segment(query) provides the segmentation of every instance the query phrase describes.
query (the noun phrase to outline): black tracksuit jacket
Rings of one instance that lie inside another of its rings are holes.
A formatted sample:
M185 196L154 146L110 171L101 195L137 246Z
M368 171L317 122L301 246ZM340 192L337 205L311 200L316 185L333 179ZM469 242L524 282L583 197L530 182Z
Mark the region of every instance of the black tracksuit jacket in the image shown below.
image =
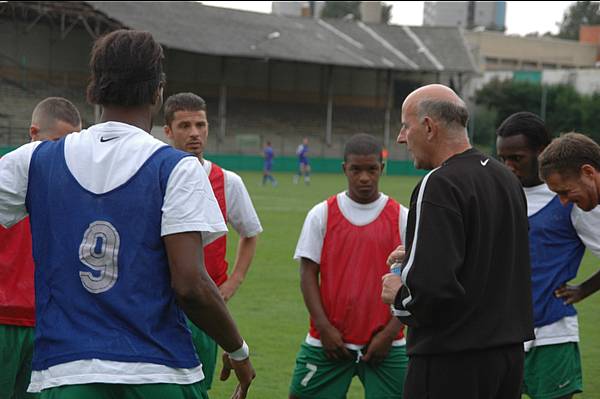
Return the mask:
M395 299L395 306L400 320L409 326L407 338L407 354L412 355L431 355L492 348L524 342L533 338L532 304L528 236L528 224L526 200L520 182L509 170L497 161L472 148L462 153L455 155L424 177L413 191L408 222L405 258L402 267L403 286Z

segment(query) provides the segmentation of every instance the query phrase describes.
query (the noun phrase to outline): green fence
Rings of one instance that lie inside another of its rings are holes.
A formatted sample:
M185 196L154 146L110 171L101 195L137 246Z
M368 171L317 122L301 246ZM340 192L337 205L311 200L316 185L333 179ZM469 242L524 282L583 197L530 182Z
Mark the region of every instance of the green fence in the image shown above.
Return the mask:
M218 154L207 154L206 158L214 162L227 169L238 171L262 171L263 167L263 158L259 156L229 155ZM341 172L341 167L342 159L328 158L310 158L311 171L315 173L337 173ZM406 175L417 176L424 175L425 172L415 169L411 161L388 161L387 170L387 175ZM279 157L274 160L273 169L274 172L295 172L298 168L298 162L296 157ZM0 156L12 151L15 147L0 147Z
M263 158L259 156L227 155L218 154L206 154L206 158L214 162L227 169L238 171L261 171L263 168ZM315 173L337 173L341 172L341 167L342 159L330 158L310 158L311 171ZM425 171L416 170L413 165L412 161L388 161L387 170L387 174L392 175L405 175L420 176L425 174ZM294 172L298 170L298 161L296 157L278 157L274 160L273 167L273 172Z
M2 156L15 149L17 147L0 147L0 156Z

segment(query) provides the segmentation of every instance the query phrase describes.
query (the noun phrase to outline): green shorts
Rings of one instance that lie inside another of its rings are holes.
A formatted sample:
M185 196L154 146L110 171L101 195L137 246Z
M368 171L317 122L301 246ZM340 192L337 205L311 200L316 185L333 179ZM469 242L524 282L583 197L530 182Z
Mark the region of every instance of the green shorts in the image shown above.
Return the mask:
M302 399L341 399L345 398L353 377L357 374L364 387L366 399L398 399L402 398L403 385L408 362L405 346L393 347L384 361L376 367L361 361L357 363L353 360L343 361L334 361L327 359L324 349L303 343L298 354L290 388L290 394ZM350 351L357 356L357 351Z
M569 343L541 346L532 348L525 356L525 367L524 376L523 393L534 399L551 399L560 397L575 393L582 392L582 373L580 356L578 344L574 342Z
M200 381L196 383L187 385L171 384L108 384L98 383L75 385L70 385L51 388L43 390L41 394L41 399L151 399L209 399L202 386Z
M217 352L218 348L216 342L202 330L195 326L192 322L188 320L188 325L192 333L192 340L198 356L202 364L203 372L205 377L202 383L206 391L210 390L211 388L217 362Z
M32 356L33 352L34 328L30 327L7 325L0 325L0 399L18 399L25 398L30 399L39 397L39 395L26 392L30 381Z

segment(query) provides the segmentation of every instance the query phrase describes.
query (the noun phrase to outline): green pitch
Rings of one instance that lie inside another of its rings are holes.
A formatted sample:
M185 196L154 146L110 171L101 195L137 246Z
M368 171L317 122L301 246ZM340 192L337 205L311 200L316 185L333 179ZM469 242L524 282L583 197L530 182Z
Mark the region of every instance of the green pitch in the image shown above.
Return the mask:
M298 263L291 258L306 214L312 206L345 188L346 184L345 178L340 171L340 175L320 174L311 176L311 185L307 187L302 182L297 185L292 185L292 174L274 174L280 184L276 187L260 185L262 177L261 173L241 173L262 223L264 231L259 238L257 252L246 280L230 302L229 306L243 335L251 349L252 359L257 375L249 394L249 398L272 399L287 398L289 383L297 351L308 330L308 315L303 302L299 286ZM585 394L578 397L596 398L600 396L600 336L600 293L578 305L580 322ZM410 195L419 178L413 177L384 176L380 182L380 190L408 206ZM229 398L234 388L234 379L224 383L218 380L218 371L210 395L211 399ZM600 261L587 254L579 278L585 278L597 270ZM359 382L356 378L349 392L348 399L363 399L363 393ZM237 236L232 232L228 241L228 258L231 266L234 260ZM217 370L222 366L219 359Z

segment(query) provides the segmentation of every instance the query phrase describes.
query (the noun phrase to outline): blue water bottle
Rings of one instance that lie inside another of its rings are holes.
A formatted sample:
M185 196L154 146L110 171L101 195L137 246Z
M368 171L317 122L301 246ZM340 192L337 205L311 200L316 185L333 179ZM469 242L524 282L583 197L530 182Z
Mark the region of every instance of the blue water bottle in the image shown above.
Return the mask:
M390 267L390 272L399 276L401 275L401 262L399 262L392 264ZM395 309L393 304L390 304L390 310L392 315L394 315L394 311Z

